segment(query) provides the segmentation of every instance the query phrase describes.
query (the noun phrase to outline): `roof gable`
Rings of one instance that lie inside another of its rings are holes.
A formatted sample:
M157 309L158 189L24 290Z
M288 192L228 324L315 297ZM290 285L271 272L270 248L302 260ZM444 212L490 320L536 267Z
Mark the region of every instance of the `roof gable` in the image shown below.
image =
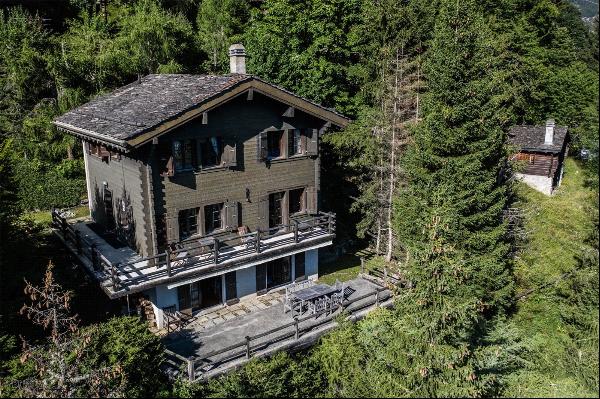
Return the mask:
M333 110L321 106L251 75L234 74L221 76L209 75L189 75L162 74L145 76L139 81L125 86L105 95L99 97L55 119L54 125L77 135L101 141L126 150L132 147L137 147L161 135L218 106L234 97L251 89L334 124L343 127L348 123L349 119Z

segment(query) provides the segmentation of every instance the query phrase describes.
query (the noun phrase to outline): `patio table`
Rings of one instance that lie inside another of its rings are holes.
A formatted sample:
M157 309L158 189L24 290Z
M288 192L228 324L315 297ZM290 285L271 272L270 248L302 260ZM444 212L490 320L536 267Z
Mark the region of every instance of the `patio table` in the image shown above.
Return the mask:
M316 299L331 295L339 290L338 289L325 284L318 284L313 286L302 289L293 293L293 296L301 302L300 309L302 310L304 306L305 302L312 301Z

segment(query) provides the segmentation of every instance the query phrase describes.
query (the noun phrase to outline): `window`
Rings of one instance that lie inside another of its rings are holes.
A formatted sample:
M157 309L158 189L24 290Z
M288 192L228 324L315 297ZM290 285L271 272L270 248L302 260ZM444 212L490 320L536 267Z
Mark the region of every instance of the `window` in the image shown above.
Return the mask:
M304 201L304 188L298 188L300 189L289 190L289 214L292 215L296 213L302 212L305 210Z
M270 131L267 135L267 154L269 158L278 158L284 155L282 149L283 135L283 131Z
M302 142L302 133L300 129L293 129L288 132L288 152L289 156L300 155L303 153Z
M179 211L179 232L180 240L183 240L189 237L198 232L198 215L199 207L190 209Z
M283 203L285 192L277 192L269 195L269 228L275 227L279 226L283 224Z
M196 144L195 140L189 139L183 140L177 140L173 141L173 148L172 146L174 166L176 171L180 171L189 170L193 169L196 165Z
M93 143L89 142L91 143L88 143L88 154L100 158L104 161L108 163L110 158L111 154L105 146L99 144Z
M200 143L201 157L201 163L202 167L206 167L217 166L221 164L222 157L223 153L223 145L221 137L211 137Z
M205 233L208 234L216 230L223 228L223 203L217 203L219 204L208 205L204 207L205 217Z
M530 156L529 154L529 164L534 164L535 160L535 155L531 154Z

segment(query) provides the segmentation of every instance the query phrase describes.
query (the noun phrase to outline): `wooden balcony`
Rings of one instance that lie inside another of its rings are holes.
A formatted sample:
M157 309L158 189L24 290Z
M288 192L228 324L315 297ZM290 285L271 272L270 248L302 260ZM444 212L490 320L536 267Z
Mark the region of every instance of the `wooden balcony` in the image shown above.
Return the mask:
M115 298L141 291L158 285L179 282L200 277L208 277L259 264L296 253L331 245L335 234L335 215L330 213L319 213L292 220L290 224L242 235L234 235L226 237L207 236L185 240L177 245L178 249L172 251L168 250L156 256L142 257L129 248L115 249L97 234L90 229L85 222L71 223L52 210L52 222L56 233L70 250L76 255L100 283L103 289L109 297Z

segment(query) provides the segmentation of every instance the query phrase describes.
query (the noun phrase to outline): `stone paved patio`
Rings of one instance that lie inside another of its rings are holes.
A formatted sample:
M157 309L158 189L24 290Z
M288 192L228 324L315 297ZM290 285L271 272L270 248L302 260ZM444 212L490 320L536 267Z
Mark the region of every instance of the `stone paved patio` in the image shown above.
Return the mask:
M239 303L221 308L207 313L201 314L192 322L188 324L185 328L191 330L200 331L217 325L237 317L243 316L266 309L270 307L282 304L284 300L284 293L282 290L268 293L264 295L246 300Z

